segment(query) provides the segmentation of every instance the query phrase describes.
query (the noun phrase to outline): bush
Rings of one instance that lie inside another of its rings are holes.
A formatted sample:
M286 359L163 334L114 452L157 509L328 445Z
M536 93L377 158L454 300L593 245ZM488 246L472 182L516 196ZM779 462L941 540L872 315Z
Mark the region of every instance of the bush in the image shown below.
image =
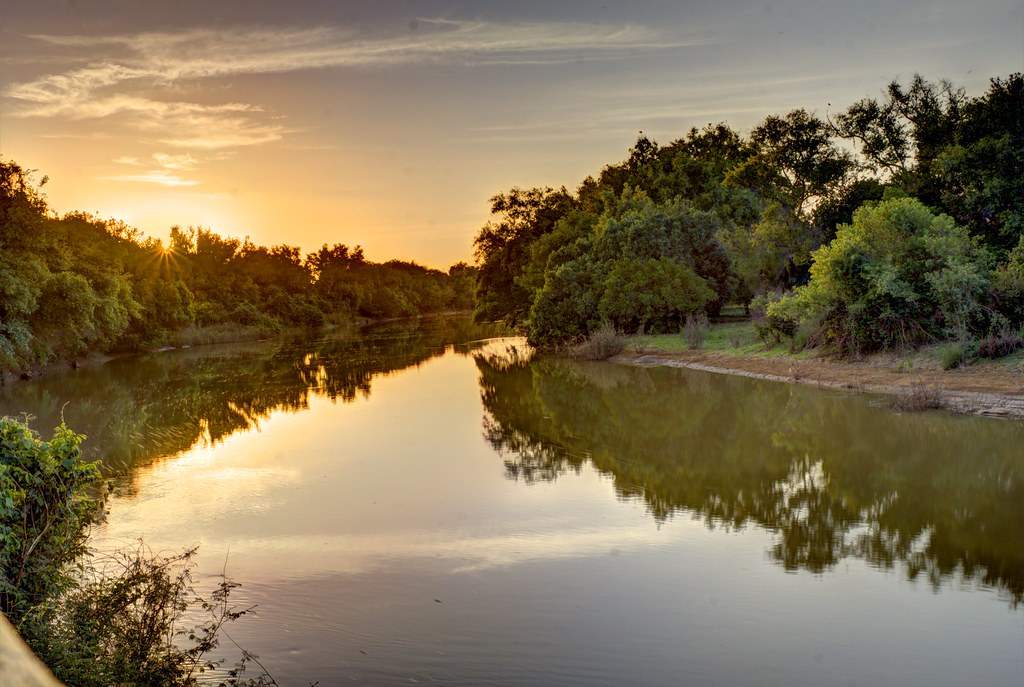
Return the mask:
M897 411L915 412L933 409L943 408L941 393L932 387L915 382L906 393L894 395L890 401L890 406Z
M585 340L569 349L571 355L576 358L586 360L605 360L621 352L625 346L625 337L609 324L605 323L589 335Z
M92 494L100 479L98 463L83 461L80 445L84 438L62 424L56 428L50 441L44 441L23 422L5 417L0 419L0 609L16 623L27 609L65 590L72 582L69 572L70 565L85 552L87 526L100 511L101 504Z
M108 558L104 569L88 573L77 585L31 610L20 624L24 638L60 680L78 687L106 687L110 685L132 685L138 687L195 687L210 681L204 675L222 665L224 660L211 658L225 626L250 612L230 605L230 594L239 586L224 575L208 598L198 595L191 574L195 549L171 557L154 555L140 545L139 549L120 552ZM247 663L259 660L243 650L240 662L228 671L228 679L218 684L228 687L264 687L277 684L267 672L249 680L242 676ZM187 624L186 618L201 619L198 625Z
M191 560L195 550L173 557L154 556L143 549L107 557L108 569L94 570L85 556L88 527L102 511L97 495L100 478L98 463L83 461L79 445L85 438L60 424L49 441L43 441L22 421L0 417L0 608L21 632L26 641L62 681L82 687L104 687L111 685L198 687L201 674L221 664L207 657L218 645L223 626L247 613L230 605L228 596L238 585L224 578L208 599L199 597L192 586ZM241 677L246 663L259 661L243 650L241 661L228 675L225 685L257 687L276 684L267 673L250 680ZM194 627L184 626L185 617L205 616L207 620Z
M683 330L683 337L690 349L697 349L701 348L709 329L709 324L707 316L703 313L692 315L687 315Z
M579 339L586 336L592 327L597 326L597 301L600 296L598 271L590 260L582 258L569 261L547 274L544 285L539 291L530 311L528 326L528 337L532 345L541 346Z
M968 363L974 357L976 349L970 343L960 342L954 342L943 345L939 350L939 358L942 369L949 370L959 367Z
M977 345L977 356L984 358L993 359L1007 356L1024 347L1024 339L1019 332L1006 331L999 334L990 335L980 340Z
M659 205L642 193L626 188L607 199L610 204L600 216L590 216L580 225L583 215L574 215L545 239L539 239L530 271L517 278L516 289L536 289L527 322L529 342L538 346L555 346L584 338L604 320L622 332L644 331L662 333L679 331L687 315L703 310L714 313L734 287L727 256L717 237L721 224L716 216L677 199ZM548 241L557 238L568 242L554 251L547 250Z
M766 316L754 320L754 329L759 339L767 345L771 346L779 343L783 340L794 336L797 329L797 322L780 316Z
M836 352L856 354L875 350L908 347L930 340L953 337L964 338L984 325L988 316L984 304L991 274L991 258L987 250L946 215L935 215L916 199L898 198L878 203L867 203L855 212L853 224L840 226L833 242L815 251L810 283L767 307L767 315L778 323L812 324L815 330L807 335L808 341L831 346Z
M996 270L993 276L993 283L992 294L994 305L998 312L1010 321L1018 323L1024 322L1024 235L1017 246L1009 255L1007 261Z

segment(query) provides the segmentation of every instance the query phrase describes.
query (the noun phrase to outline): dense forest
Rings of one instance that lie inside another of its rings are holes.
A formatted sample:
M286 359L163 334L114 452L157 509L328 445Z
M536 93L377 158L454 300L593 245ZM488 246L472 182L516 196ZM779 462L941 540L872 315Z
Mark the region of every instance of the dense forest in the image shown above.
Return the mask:
M70 359L90 351L130 350L177 342L217 340L362 318L393 318L472 308L475 269L459 262L446 273L401 260L377 263L366 260L361 248L337 244L303 256L297 247L285 245L269 247L223 237L205 228L172 228L168 246L116 221L105 221L79 212L58 216L51 212L38 186L33 184L29 173L14 162L0 160L0 372L26 370L55 360Z
M993 357L1021 345L1024 304L1024 75L992 79L987 92L974 97L946 82L934 83L917 76L909 84L891 83L881 97L864 99L825 117L802 109L768 117L745 136L723 123L692 130L683 138L662 146L641 134L626 160L585 179L574 193L564 188L512 189L491 199L493 218L474 239L479 268L476 316L482 320L501 319L524 328L533 344L548 346L579 340L606 324L621 331L676 332L690 315L716 315L725 304L741 304L751 311L765 340L789 340L794 349L817 346L844 355L949 340Z

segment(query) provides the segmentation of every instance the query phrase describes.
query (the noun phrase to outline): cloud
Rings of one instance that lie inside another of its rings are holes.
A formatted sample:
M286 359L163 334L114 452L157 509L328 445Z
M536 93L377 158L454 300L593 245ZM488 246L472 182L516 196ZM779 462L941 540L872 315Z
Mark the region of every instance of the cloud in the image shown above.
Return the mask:
M141 174L129 175L120 175L100 177L100 179L110 181L133 182L154 184L171 187L190 187L198 185L200 182L196 180L183 178L177 175L157 170L153 170Z
M31 38L67 53L76 67L9 86L4 95L23 103L17 114L26 117L59 117L78 120L120 117L139 130L157 133L155 140L177 148L213 150L264 144L279 140L290 131L253 104L237 102L214 104L165 100L152 96L179 84L189 84L204 79L316 69L434 63L539 65L627 57L642 52L702 44L700 37L679 37L645 26L572 23L506 23L419 19L401 34L368 36L338 27L212 30L203 29L110 36L36 35Z
M606 58L629 53L706 44L699 36L684 37L667 35L664 31L643 26L548 22L510 24L478 21L420 20L416 24L420 29L393 36L362 37L350 30L331 27L280 30L258 29L213 30L196 29L170 33L144 33L127 36L98 37L35 35L35 39L63 47L122 49L129 53L125 60L97 66L92 78L103 79L119 73L121 78L134 78L145 73L172 80L259 73L279 73L299 70L434 61L455 61L469 64L499 60L513 63L518 55L526 63Z
M152 155L154 160L161 168L169 170L189 170L195 167L197 161L191 154L171 154L159 152Z
M156 167L137 174L117 175L98 177L102 180L112 181L153 184L170 187L191 187L199 185L199 180L184 178L178 173L194 170L201 160L188 153L176 153L158 152L151 155L152 164ZM143 166L143 162L138 157L130 156L121 156L113 160L115 164L137 167Z

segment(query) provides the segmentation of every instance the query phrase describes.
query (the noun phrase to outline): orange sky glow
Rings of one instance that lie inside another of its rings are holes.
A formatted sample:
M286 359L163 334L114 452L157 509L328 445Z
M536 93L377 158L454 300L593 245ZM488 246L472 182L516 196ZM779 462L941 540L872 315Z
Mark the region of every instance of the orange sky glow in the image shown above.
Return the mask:
M311 250L323 243L361 244L374 261L401 257L439 268L472 257L472 237L488 216L487 198L514 185L575 185L604 164L622 159L641 129L665 143L694 126L725 120L746 131L768 113L804 106L821 114L881 90L892 78L947 78L977 93L990 78L1024 68L1022 11L1018 3L916 3L823 7L808 0L788 0L767 4L700 1L673 3L516 3L514 7L482 2L325 3L223 2L213 12L207 3L184 0L167 9L122 1L12 0L0 22L0 154L49 176L46 193L55 211L82 210L121 220L163 239L172 225L203 225L225 234L266 244L287 243Z

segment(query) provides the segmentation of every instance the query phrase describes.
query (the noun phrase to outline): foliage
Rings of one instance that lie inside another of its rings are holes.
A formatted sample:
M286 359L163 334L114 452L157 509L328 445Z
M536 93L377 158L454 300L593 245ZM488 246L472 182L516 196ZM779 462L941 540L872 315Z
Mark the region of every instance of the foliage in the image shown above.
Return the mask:
M981 339L977 343L977 355L982 358L987 358L991 359L1003 357L1011 354L1024 347L1024 337L1019 332L1009 331L1005 331L998 333L989 335Z
M195 549L171 557L152 554L140 545L138 549L119 552L106 559L102 569L91 569L75 586L33 608L21 623L22 634L56 676L66 683L82 687L104 687L111 685L190 687L213 682L207 673L222 666L225 660L210 657L226 634L226 626L251 611L231 605L230 595L239 585L224 575L209 597L200 596L194 587L192 572ZM240 660L218 684L232 686L277 684L253 655L241 650ZM249 679L243 676L247 664L254 661L263 669L262 675ZM189 616L202 618L198 625L189 625Z
M100 502L90 493L99 481L98 464L83 460L80 445L84 438L62 424L55 429L51 440L44 441L22 421L0 417L0 609L15 620L29 608L65 590L71 583L71 566L85 553L87 527L100 509Z
M986 322L985 300L991 266L990 256L986 249L948 216L934 214L918 200L902 198L862 206L855 214L852 224L839 227L835 240L815 251L810 283L768 307L768 316L813 328L812 341L844 353L860 353L881 348L904 347L930 340L954 336L963 338Z
M992 277L993 281L992 298L995 309L1010 322L1019 323L1024 322L1024 234L1018 244L1009 255L1007 261L996 269Z
M625 337L610 324L605 323L590 333L586 339L570 348L570 354L575 358L583 360L605 360L621 352L625 346Z
M683 263L667 258L647 259L625 259L614 262L606 280L604 291L597 306L600 315L621 329L629 331L637 330L659 332L677 330L685 317L703 307L714 295L705 282Z
M481 230L475 243L481 271L478 316L524 327L534 344L551 345L584 337L609 314L601 309L608 277L619 261L674 260L693 270L715 293L704 308L712 316L727 302L748 306L765 294L797 288L800 296L786 299L758 323L766 339L796 338L795 346L829 345L848 353L978 334L1000 316L1015 327L1024 322L1024 203L1024 75L993 79L986 93L973 98L946 82L932 83L916 75L909 84L891 83L881 98L866 98L826 119L803 109L767 117L745 137L722 122L693 130L664 146L641 134L625 159L584 180L573 195L562 189L514 189L491 200L496 219ZM862 206L911 198L953 228L913 229L909 245L885 244L908 237L905 230L884 232L871 239L871 252L863 254L841 233ZM819 274L834 274L833 285L805 288L820 261ZM840 295L831 291L845 273L854 292ZM664 279L652 281L650 289L661 289Z
M837 146L826 123L806 110L799 109L782 116L771 115L751 132L751 142L756 152L742 164L729 172L730 183L760 190L765 197L780 201L800 215L808 211L818 200L826 198L844 183L854 167L853 159Z
M592 329L600 324L598 305L603 286L599 266L586 256L565 263L547 274L543 286L536 295L529 316L529 340L535 344L551 344L577 340L586 336Z
M530 257L529 249L532 243L554 230L556 223L572 208L573 200L565 190L513 188L509 193L496 195L491 200L491 211L498 219L481 229L474 242L479 267L476 316L481 321L504 319L512 325L522 324L531 306L531 293L518 281Z
M701 348L709 329L709 323L705 314L701 313L697 315L688 315L683 328L683 335L688 347L695 350Z
M944 344L938 350L940 364L943 370L950 370L966 364L974 357L974 351L970 342L959 341L955 341Z
M208 599L196 595L189 566L195 550L171 557L154 556L142 547L108 557L104 568L95 568L86 544L89 527L101 513L99 463L83 461L80 446L84 438L61 423L50 441L44 441L22 421L0 417L0 610L14 622L24 638L61 681L83 687L115 685L198 686L201 675L223 663L208 657L218 646L225 625L248 613L229 604L230 592L239 585L224 578ZM225 685L276 685L267 673L250 680L242 677L246 663L259 660L242 650L241 662L229 673ZM185 627L186 615L199 613L208 619L194 627Z
M79 213L54 217L29 173L14 163L0 160L0 372L21 370L94 351L140 348L172 342L181 330L192 327L268 333L295 326L306 327L358 317L390 318L472 308L476 269L459 262L446 273L398 260L380 264L367 261L360 247L326 246L303 257L297 247L282 245L270 247L222 237L205 228L172 228L169 245L142 237L128 226Z
M568 252L575 257L549 270L534 299L527 323L528 336L534 345L551 345L588 335L602 321L622 331L677 331L686 315L706 307L719 308L730 285L728 259L716 237L720 225L717 217L681 201L658 205L641 192L626 190L602 216L588 233L578 238ZM548 260L549 268L559 256L553 252Z

